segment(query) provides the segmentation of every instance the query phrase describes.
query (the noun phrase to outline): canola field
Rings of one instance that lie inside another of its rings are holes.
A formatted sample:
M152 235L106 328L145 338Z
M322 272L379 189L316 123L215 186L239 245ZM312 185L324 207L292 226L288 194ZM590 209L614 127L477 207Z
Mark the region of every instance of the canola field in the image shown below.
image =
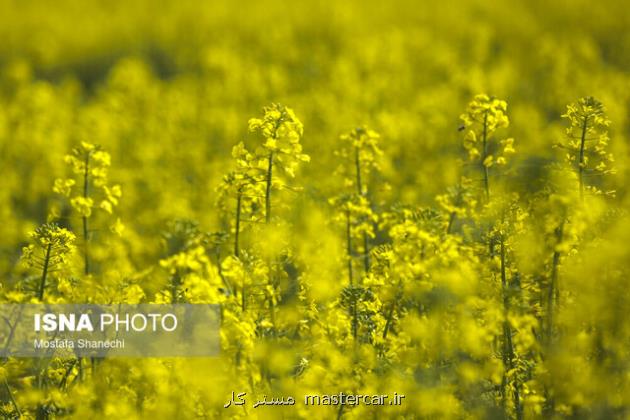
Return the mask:
M8 419L194 419L237 418L286 419L465 419L630 418L630 192L627 186L630 179L630 13L624 1L461 0L446 2L412 1L146 1L0 1L0 303L210 303L221 305L220 354L209 358L0 358L0 417ZM292 396L296 404L254 404ZM340 393L368 398L338 398Z

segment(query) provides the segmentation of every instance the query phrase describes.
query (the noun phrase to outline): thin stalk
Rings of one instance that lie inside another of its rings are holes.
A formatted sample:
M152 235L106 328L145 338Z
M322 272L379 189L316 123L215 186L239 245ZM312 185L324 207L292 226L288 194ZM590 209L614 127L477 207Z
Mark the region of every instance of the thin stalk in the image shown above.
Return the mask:
M360 156L359 152L359 148L355 146L355 165L356 171L357 191L359 195L363 195L362 181L361 177Z
M52 243L49 243L46 250L46 255L43 264L43 268L39 291L38 292L38 298L41 302L44 296L46 280L50 261L50 257L52 248Z
M352 315L351 328L354 341L357 339L358 327L358 319L356 299L354 295L353 276L352 246L351 225L350 211L347 208L346 213L346 232L347 246L348 268L349 283L350 287L353 292L352 303Z
M13 406L19 418L23 417L20 409L14 397L13 396L11 389L6 378L3 379L5 390L6 391Z
M269 152L268 163L266 183L265 204L265 208L266 212L265 217L265 224L269 226L271 219L271 193L273 170L273 152ZM275 310L275 306L273 302L273 296L270 296L269 301L269 307L270 315L273 331L273 335L275 335L276 321ZM269 281L273 288L274 287L272 273L272 266L270 260L268 260L269 274Z
M501 281L502 281L504 315L505 319L503 323L504 346L503 355L503 362L505 371L513 370L515 363L515 355L512 337L511 327L507 318L510 308L509 294L506 267L506 254L504 237L503 236L500 240ZM514 387L514 393L513 398L515 411L518 419L522 419L523 414L520 399L519 385L517 381ZM503 385L503 404L505 408L506 393L507 376L504 372Z
M347 255L348 275L349 285L353 286L353 272L352 249L351 225L350 211L347 208L346 213L346 229L347 251Z
M8 348L9 349L15 335L15 331L19 322L20 322L22 314L24 307L23 305L19 305L19 307L17 311L17 315L16 320L14 324L11 324L6 318L5 321L9 327L9 333L4 345L4 353L7 353ZM3 361L7 359L3 359Z
M273 152L269 152L268 163L266 182L265 205L265 220L266 224L269 224L271 219L271 194L273 167Z
M273 300L273 296L269 296L269 308L271 321L272 327L272 335L275 336L276 334L276 322L275 305Z
M462 185L460 180L460 182L457 186L457 191L454 202L454 205L460 207L463 203L463 189ZM447 234L451 234L454 224L457 219L457 215L456 211L452 211L449 215L449 219L446 231Z
M78 360L74 360L69 366L66 370L66 371L63 377L58 386L59 389L63 390L66 386L68 379L70 376L75 365L77 364Z
M386 322L383 333L383 339L387 338L387 335L391 326L391 325L396 304L396 300L393 300L391 304L386 318Z
M508 308L508 301L506 291L506 285L507 281L505 269L504 246L503 240L501 240L501 264L500 268L503 299L503 310L504 314L503 329L503 342L502 359L504 370L501 387L502 403L503 410L507 412L506 402L507 398L507 384L508 380L506 372L510 370L510 362L508 354L508 348L509 326L507 322Z
M243 281L241 297L241 308L243 312L246 310L246 286L244 283L244 279Z
M344 407L346 407L342 404L339 404L339 410L338 408L337 413L336 420L341 420L344 412Z
M553 331L553 323L555 307L554 306L557 306L559 293L557 285L558 279L558 272L561 254L557 249L554 249L552 261L552 270L547 299L547 314L548 318L547 331L547 337L548 345L550 345ZM556 244L559 244L563 239L564 221L555 229L556 240ZM556 301L554 305L554 297Z
M369 252L370 252L368 235L364 231L363 237L364 251L365 249L364 260L364 269L366 274L366 276L370 269L370 257Z
M239 240L240 232L241 214L242 196L242 192L240 187L237 192L236 209L235 237L234 238L234 256L239 259L240 253ZM246 287L243 279L243 284L241 290L241 306L243 313L246 308Z
M215 256L217 263L217 267L218 273L225 286L227 291L230 295L234 293L235 295L236 291L232 288L232 286L229 281L225 276L223 272L223 270L221 266L221 256L220 247L217 246L215 249Z
M362 184L361 171L361 166L359 148L355 146L355 161L356 175L357 191L360 196L366 196L367 192L364 193ZM368 236L365 231L363 234L364 256L363 254L364 269L366 274L369 272L370 268L369 244L369 240Z
M514 392L514 397L513 395L514 400L516 415L517 420L523 420L524 416L523 408L521 403L520 400L520 388L519 384L516 384Z
M237 193L236 208L236 222L235 226L234 249L234 256L238 258L240 253L239 244L240 225L241 211L242 193L240 188Z
M84 247L84 274L88 275L90 271L89 264L89 251L88 236L89 232L88 227L88 219L85 215L82 218L83 231ZM88 151L85 156L84 168L83 187L83 197L87 200L89 193L89 159L90 155Z
M581 134L578 171L579 185L580 199L583 200L583 196L584 184L583 179L584 169L583 165L584 163L585 145L587 128L588 120L588 116L585 116L583 121Z
M44 406L41 403L37 405L36 414L36 420L45 420L49 418L48 415L48 414Z
M455 212L451 212L449 216L449 219L446 232L448 234L450 234L456 218L456 214Z
M483 153L481 162L484 170L484 186L485 190L486 202L489 202L490 193L489 184L489 168L485 165L485 161L487 157L487 151L488 141L487 137L488 115L487 110L484 115L483 130L482 138L483 142Z
M352 330L353 338L356 342L357 339L358 333L358 319L357 302L357 298L354 293L354 289L353 288L352 315Z
M180 278L179 273L176 272L172 277L171 280L171 303L175 304L178 303L179 295Z

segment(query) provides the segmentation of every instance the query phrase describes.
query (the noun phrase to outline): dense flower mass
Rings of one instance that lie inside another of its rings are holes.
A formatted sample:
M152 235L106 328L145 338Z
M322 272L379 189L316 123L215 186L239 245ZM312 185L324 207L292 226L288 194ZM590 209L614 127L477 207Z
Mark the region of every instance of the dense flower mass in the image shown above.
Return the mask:
M0 303L215 304L221 308L220 354L206 358L84 358L54 351L39 359L4 357L0 360L0 419L331 419L541 419L574 418L621 419L630 417L630 290L630 216L628 136L630 124L630 50L621 48L629 14L623 2L574 0L569 13L565 2L459 0L452 2L299 1L167 2L159 6L146 0L128 0L115 9L96 2L49 1L3 3L0 15L0 157ZM11 324L0 318L0 349L4 348Z

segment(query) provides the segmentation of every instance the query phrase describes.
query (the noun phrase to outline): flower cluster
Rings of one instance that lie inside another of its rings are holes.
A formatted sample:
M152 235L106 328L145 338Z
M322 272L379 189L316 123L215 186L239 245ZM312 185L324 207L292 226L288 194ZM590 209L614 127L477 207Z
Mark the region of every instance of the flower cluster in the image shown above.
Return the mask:
M367 189L367 179L372 171L378 171L380 167L378 159L383 153L379 145L380 138L380 134L366 126L359 126L348 132L343 134L339 138L340 142L339 147L335 150L335 154L345 162L338 170L338 174L344 177L345 184L350 187L354 187L359 194L365 194Z
M510 124L507 115L507 102L484 94L474 96L473 100L469 103L465 113L459 117L463 123L462 128L465 132L463 144L468 153L470 160L480 165L482 169L486 201L490 199L490 178L489 169L495 164L499 166L506 165L508 157L516 152L513 146L514 140L510 138L499 140L495 138L496 131L501 128L506 128Z
M594 193L603 193L594 184L591 177L616 173L616 169L612 166L615 159L608 149L609 142L608 129L610 123L602 103L593 97L585 97L567 106L567 112L561 116L568 120L570 125L566 130L567 141L557 145L566 150L565 161L574 169L578 176L580 194L583 195L584 190L588 189Z
M60 227L54 223L46 223L35 229L30 235L33 243L23 248L22 253L22 260L29 268L36 268L41 271L41 278L37 293L39 299L42 300L45 292L47 276L52 272L60 269L67 264L68 260L75 248L74 243L76 238L74 234L66 229Z
M507 114L507 105L506 101L483 94L476 96L468 105L466 112L460 116L465 131L464 146L467 151L471 160L480 160L483 166L490 167L494 164L505 165L508 157L515 152L513 145L515 141L511 138L495 141L493 137L498 129L508 127L509 121Z
M74 249L75 235L67 229L59 227L56 223L47 223L40 226L31 232L30 236L34 243L23 248L23 261L30 267L35 267L42 268L43 264L46 260L49 267L53 267L65 262ZM42 255L35 255L38 248L42 254L48 254L48 256Z
M80 146L73 149L71 154L65 156L66 163L70 166L76 177L55 180L53 190L57 193L69 198L73 208L84 217L90 217L95 206L107 213L112 214L113 208L118 205L122 193L120 185L108 185L108 170L111 164L110 154L103 150L100 146L82 141ZM96 191L100 192L100 196L97 196ZM78 192L73 190L78 186Z
M249 120L249 130L260 134L264 140L262 147L265 152L259 153L261 161L259 161L259 167L266 168L266 159L272 160L289 176L294 178L299 162L310 162L310 157L302 152L302 146L300 142L303 135L303 126L300 120L296 116L292 109L279 104L274 103L263 108L264 114L262 118L253 118Z

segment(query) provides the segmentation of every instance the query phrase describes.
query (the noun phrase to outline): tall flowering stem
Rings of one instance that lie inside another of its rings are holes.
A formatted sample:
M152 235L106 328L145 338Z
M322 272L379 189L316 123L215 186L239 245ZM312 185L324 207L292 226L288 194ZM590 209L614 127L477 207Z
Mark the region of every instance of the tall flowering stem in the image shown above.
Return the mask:
M122 193L120 185L108 185L108 170L111 164L111 156L99 146L86 142L82 142L79 147L74 148L71 153L65 156L65 160L76 176L65 179L56 179L52 190L68 198L73 209L81 215L83 239L84 267L84 274L87 275L91 273L89 245L90 237L89 220L93 215L93 210L98 209L112 216L114 207L118 205ZM113 231L120 234L123 228L119 218L110 226ZM77 178L81 184L80 192L74 191L77 184Z
M265 168L265 223L269 224L271 220L271 195L274 184L274 166L279 166L289 178L294 176L299 162L310 162L310 157L302 152L302 147L300 140L303 135L303 126L292 109L276 103L264 108L264 114L262 118L253 118L249 120L249 127L250 131L259 133L265 141L257 154L264 164L258 166Z
M495 165L500 166L507 164L507 157L515 152L513 145L514 140L510 138L503 140L495 140L495 134L498 129L508 127L509 121L507 114L507 102L484 94L479 94L469 103L465 113L460 116L465 131L464 142L464 147L468 152L470 160L475 163L481 168L483 175L484 196L487 203L490 199L490 168Z
M365 126L360 126L340 136L341 146L336 152L338 156L352 161L354 175L349 168L342 168L346 179L346 184L354 186L357 196L368 202L368 189L363 176L369 176L372 171L379 169L377 158L383 153L379 146L380 135L376 132ZM370 269L370 244L369 242L370 230L365 228L362 235L363 249L363 263L366 276Z
M263 140L263 144L254 152L255 167L262 169L264 173L263 177L265 186L265 223L268 227L272 221L272 192L274 188L291 188L283 181L283 177L294 178L296 170L301 162L310 162L310 157L302 152L302 146L300 142L303 135L303 125L291 108L273 102L270 106L264 107L262 118L253 118L249 120L249 130L258 134ZM271 260L267 263L269 275L268 297L271 322L275 332L275 307L277 299L275 290L277 286L274 281Z
M577 175L580 198L584 198L585 189L597 195L603 192L589 182L590 177L616 173L616 171L612 165L614 161L612 153L608 152L608 144L610 140L608 133L610 122L606 114L604 104L592 97L585 97L567 106L567 112L561 116L568 120L570 125L566 130L566 141L555 145L566 150L565 160Z

